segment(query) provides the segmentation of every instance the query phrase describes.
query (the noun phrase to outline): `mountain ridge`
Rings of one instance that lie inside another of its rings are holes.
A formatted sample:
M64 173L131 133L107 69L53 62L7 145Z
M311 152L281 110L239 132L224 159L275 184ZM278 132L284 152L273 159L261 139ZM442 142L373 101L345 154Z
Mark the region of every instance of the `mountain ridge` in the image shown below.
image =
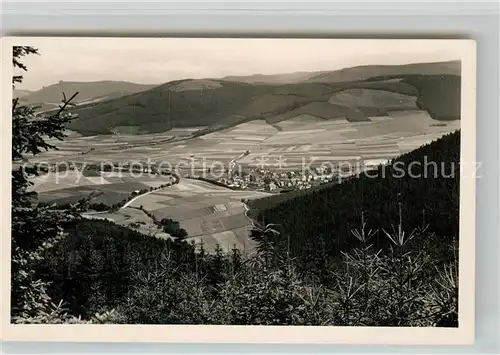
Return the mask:
M397 105L397 95L412 95L418 109L427 111L435 120L451 120L460 118L460 80L460 61L421 63L392 66L388 65L380 66L374 65L348 68L338 71L324 72L300 82L283 84L253 83L219 79L184 79L171 81L145 90L86 103L71 110L80 116L67 127L84 135L111 134L115 127L129 127L138 134L166 132L173 128L194 127L206 127L194 135L200 135L226 128L255 119L263 119L273 124L289 116L287 113L313 103L328 103L332 105L326 108L326 117L333 119L347 116L347 120L355 122L367 120L369 116L385 116L389 110L408 109L408 104ZM339 94L343 95L340 103L335 101L332 97ZM392 106L377 103L393 101ZM350 77L357 80L344 81ZM401 101L407 100L400 96Z

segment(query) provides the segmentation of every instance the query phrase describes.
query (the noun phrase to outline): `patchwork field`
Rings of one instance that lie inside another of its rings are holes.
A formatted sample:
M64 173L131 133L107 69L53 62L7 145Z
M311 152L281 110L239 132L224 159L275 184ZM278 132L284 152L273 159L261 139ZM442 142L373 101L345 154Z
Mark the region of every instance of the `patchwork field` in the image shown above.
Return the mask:
M130 201L117 214L96 214L93 218L109 218L123 225L143 221L137 228L160 233L150 218L139 210L140 205L157 219L170 218L179 221L182 228L186 229L190 239L199 245L202 241L210 253L218 243L225 250L235 246L250 252L254 246L247 236L252 222L246 215L246 207L240 199L253 199L269 195L263 192L237 191L184 177L209 169L213 172L222 172L233 162L244 167L257 167L273 170L299 170L304 167L349 162L357 164L374 165L384 162L432 141L445 134L460 128L460 121L436 121L425 111L413 109L390 111L386 114L370 116L362 121L354 122L341 116L332 117L328 102L308 105L275 120L253 120L232 127L196 137L190 136L204 127L177 128L164 133L141 135L125 135L83 136L72 133L64 142L55 142L60 150L41 154L33 161L53 163L58 162L83 163L161 163L164 167L176 169L183 177L179 184L149 192ZM111 205L127 199L132 191L149 189L170 182L169 177L88 171L83 175L76 171L69 171L58 174L53 173L35 178L32 189L38 192L41 202L73 203L93 192L102 192L93 202ZM351 91L337 94L336 100L376 100L377 94ZM400 104L411 106L413 102L396 93L394 99L385 105Z
M184 81L178 84L174 85L170 87L170 90L178 92L181 91L195 90L199 90L204 89L204 90L221 88L223 87L220 82L212 80L204 80L202 79L200 80Z

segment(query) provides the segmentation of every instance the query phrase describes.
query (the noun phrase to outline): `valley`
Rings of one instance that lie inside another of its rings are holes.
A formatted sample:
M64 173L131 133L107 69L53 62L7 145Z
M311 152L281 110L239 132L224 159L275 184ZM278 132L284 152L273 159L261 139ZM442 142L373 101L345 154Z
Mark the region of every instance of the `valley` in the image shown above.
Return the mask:
M248 150L249 154L239 159L237 163L246 167L254 167L264 160L266 167L278 168L276 159L280 158L284 159L282 169L300 167L304 158L307 163L314 158L320 163L329 162L386 160L412 150L445 134L460 128L460 120L442 122L432 119L427 112L418 110L390 112L387 116L370 117L368 121L358 122L350 122L344 119L326 120L310 114L301 114L273 125L263 120L254 120L229 128L197 137L179 137L175 131L169 131L160 134L80 136L76 134L70 136L62 142L57 142L59 150L43 153L32 159L33 162L55 163L61 161L97 163L106 162L146 162L163 163L183 171L193 170L198 171L222 163L226 168L231 160Z
M446 48L437 41L424 41L429 50L408 44L396 54L393 41L352 41L348 49L343 40L239 39L177 39L76 38L58 39L57 46L13 46L13 62L12 139L10 243L5 259L10 262L10 322L17 324L265 325L359 327L421 327L428 334L430 327L459 327L459 286L468 293L464 301L473 300L472 278L458 278L460 269L473 270L473 254L472 225L463 229L463 207L474 203L473 195L460 193L475 186L473 179L462 179L465 146L461 146L472 134L461 130L475 125L463 99L474 99L469 89L462 91L462 64L474 64L452 50L462 42L464 52L476 50L473 41L455 41ZM58 109L62 98L73 99Z
M159 237L169 237L153 222L166 218L176 219L188 234L188 239L199 245L202 241L207 251L213 252L217 244L225 250L235 247L249 251L255 244L249 236L251 221L246 215L245 201L280 194L279 200L286 199L286 191L305 190L377 167L460 128L459 93L455 91L461 79L457 74L460 63L446 62L396 66L374 66L349 68L339 71L291 75L236 77L215 79L177 80L153 88L126 83L97 82L95 94L110 93L117 87L134 92L100 101L82 102L70 110L75 116L63 141L48 140L59 148L29 157L30 162L52 167L49 174L35 178L32 190L37 192L40 202L62 204L74 203L88 195L98 193L94 200L103 209L109 205L109 211L86 212L88 218L105 218ZM60 83L56 86L22 97L49 98L57 88L83 88L86 101L97 98L90 90L92 84ZM151 173L151 166L178 174L182 178L177 184L168 176ZM77 168L89 165L101 166L81 173Z

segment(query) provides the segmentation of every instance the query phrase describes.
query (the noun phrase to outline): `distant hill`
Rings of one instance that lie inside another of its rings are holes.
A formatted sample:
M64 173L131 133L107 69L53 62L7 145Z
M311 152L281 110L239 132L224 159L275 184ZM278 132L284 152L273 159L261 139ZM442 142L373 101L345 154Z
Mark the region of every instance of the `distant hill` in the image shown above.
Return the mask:
M71 123L69 128L84 134L95 134L110 133L110 129L117 126L137 126L141 132L161 132L176 127L204 126L222 122L229 119L231 115L237 112L254 100L272 91L271 87L229 82L218 82L221 86L201 89L181 90L180 86L196 86L196 80L181 80L170 82L146 91L101 103L86 105L71 111L78 114L79 118Z
M58 106L61 102L64 92L68 97L77 92L79 93L75 99L74 103L79 104L114 99L127 95L139 92L153 88L155 85L149 85L139 84L121 81L76 82L60 81L59 83L44 87L37 91L30 92L23 96L21 101L26 104L41 105L43 110L49 110Z
M14 89L13 94L13 98L21 98L26 96L32 93L32 91L28 90Z
M289 232L290 248L295 257L303 257L312 250L322 251L330 255L338 255L340 250L347 250L358 245L351 231L360 228L362 212L367 223L366 230L378 231L369 242L379 247L387 246L389 242L382 229L390 231L399 224L399 203L401 203L402 223L406 235L410 234L414 229L428 225L427 235L433 233L447 241L458 238L459 219L460 151L460 132L456 131L418 149L397 158L386 166L381 166L370 174L352 178L340 184L334 183L323 185L313 189L276 195L248 202L251 216L262 223L279 223L283 228L285 234ZM286 248L286 236L276 241L278 247ZM426 167L426 162L436 162L434 167Z
M413 109L427 110L435 120L460 119L460 62L445 62L392 66L376 66L358 67L318 74L294 73L306 79L300 82L283 84L252 83L219 79L189 79L173 81L150 89L103 102L92 102L81 105L72 110L80 116L70 124L69 128L85 135L110 134L115 127L129 127L138 134L162 132L174 128L206 126L197 135L219 130L254 119L264 119L271 123L276 123L300 113L316 115L317 111L325 119L346 118L350 121L362 121L371 116L384 116L390 111Z

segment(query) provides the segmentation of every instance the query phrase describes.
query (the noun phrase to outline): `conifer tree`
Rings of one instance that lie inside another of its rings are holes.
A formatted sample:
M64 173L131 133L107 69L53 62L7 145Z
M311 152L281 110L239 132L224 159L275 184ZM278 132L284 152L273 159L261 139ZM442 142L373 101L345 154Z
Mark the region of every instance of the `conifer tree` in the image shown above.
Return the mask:
M45 292L47 285L35 278L36 265L43 257L44 252L64 237L64 227L73 222L78 216L77 209L69 210L64 212L51 210L49 206L37 206L33 203L37 193L29 191L30 177L39 174L39 168L29 163L26 157L30 155L35 156L44 151L57 149L54 145L47 143L47 139L55 138L61 140L65 137L64 130L69 118L62 115L77 93L68 98L63 93L63 100L58 111L51 115L38 115L35 107L20 104L18 98L12 99L12 161L18 166L12 170L11 240L12 266L11 277L11 298L12 314L22 317L32 317L50 307L51 301ZM22 56L38 54L38 49L27 46L13 46L13 65L15 70L27 71L27 67L21 62ZM23 80L23 75L14 75L12 80L13 88Z

